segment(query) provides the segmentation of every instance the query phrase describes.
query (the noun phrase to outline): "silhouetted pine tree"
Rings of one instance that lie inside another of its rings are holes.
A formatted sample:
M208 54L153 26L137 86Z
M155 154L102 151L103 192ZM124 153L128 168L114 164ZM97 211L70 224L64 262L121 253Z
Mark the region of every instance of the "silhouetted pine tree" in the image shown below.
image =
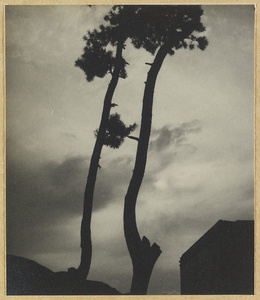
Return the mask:
M81 261L77 271L80 278L86 279L88 275L90 267L92 254L91 227L91 220L93 204L93 199L97 172L100 166L99 164L102 148L104 144L117 149L122 143L126 135L135 129L136 125L134 124L126 128L122 121L118 118L117 122L121 124L121 129L124 127L125 132L112 136L111 121L114 117L110 117L109 123L110 109L116 105L112 103L113 95L117 85L119 78L126 78L127 74L125 69L126 63L122 55L123 50L125 46L124 44L129 34L128 29L131 24L129 17L132 21L131 13L135 13L133 9L128 9L127 15L121 6L116 6L104 17L108 24L107 26L101 25L98 30L89 31L84 38L86 42L86 46L82 55L74 64L83 70L86 76L88 82L92 81L95 77L103 78L108 72L112 75L104 100L102 115L99 128L96 132L96 142L92 153L84 196L83 216L81 226ZM108 45L116 47L116 54L114 57L111 50L108 50ZM111 18L117 19L115 23L111 22Z
M137 48L143 48L153 54L157 53L152 63L147 63L150 67L145 84L143 99L142 115L140 133L134 169L130 183L125 197L124 214L124 229L126 241L131 258L133 267L133 276L130 294L139 295L146 294L150 278L154 265L158 258L161 252L160 247L155 243L151 246L149 241L145 236L141 239L137 228L136 219L136 204L139 191L144 175L147 158L147 154L151 128L152 116L153 98L156 79L165 58L168 54L173 55L176 50L183 48L193 50L196 46L203 51L208 44L207 39L199 34L206 30L201 22L201 18L203 11L200 6L170 6L166 5L162 6L154 5L156 6L142 6L137 9L135 17L136 31L131 33L132 43Z

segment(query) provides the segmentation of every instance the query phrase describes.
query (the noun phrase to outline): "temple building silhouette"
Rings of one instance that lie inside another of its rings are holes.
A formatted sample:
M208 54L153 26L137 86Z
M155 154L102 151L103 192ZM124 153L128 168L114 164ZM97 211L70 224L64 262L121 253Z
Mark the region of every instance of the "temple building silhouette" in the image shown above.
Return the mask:
M254 294L254 221L249 221L245 220L239 221L226 221L220 220L211 228L180 257L181 295L221 295L228 294L247 295Z

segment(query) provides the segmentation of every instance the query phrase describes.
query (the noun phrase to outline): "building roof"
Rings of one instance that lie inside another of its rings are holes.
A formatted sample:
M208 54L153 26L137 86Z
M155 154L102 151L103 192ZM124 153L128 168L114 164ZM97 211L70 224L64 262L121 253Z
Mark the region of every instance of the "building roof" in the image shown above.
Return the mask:
M250 230L252 233L252 231L254 227L254 221L252 220L244 220L230 221L220 220L212 227L198 240L181 256L180 260L180 264L187 261L188 260L201 250L218 239L219 239L225 235L232 235L246 231Z

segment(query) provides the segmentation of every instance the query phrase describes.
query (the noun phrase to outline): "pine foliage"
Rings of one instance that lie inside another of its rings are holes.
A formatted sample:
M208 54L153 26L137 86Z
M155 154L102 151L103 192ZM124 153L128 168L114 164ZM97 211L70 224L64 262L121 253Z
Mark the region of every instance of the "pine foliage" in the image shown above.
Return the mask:
M121 121L120 117L121 116L117 113L110 115L108 122L104 140L104 145L108 146L115 149L120 147L124 141L125 137L129 136L131 132L132 132L136 129L137 125L136 123L135 123L131 125L127 126ZM98 134L98 130L95 131L95 136L99 135Z

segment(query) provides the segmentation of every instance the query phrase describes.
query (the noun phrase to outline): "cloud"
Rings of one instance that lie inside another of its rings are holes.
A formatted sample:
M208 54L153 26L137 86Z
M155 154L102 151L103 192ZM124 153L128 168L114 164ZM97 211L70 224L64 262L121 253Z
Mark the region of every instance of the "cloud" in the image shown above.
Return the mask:
M6 198L7 218L7 249L11 251L22 251L26 249L26 238L28 243L43 234L48 236L48 229L51 237L52 228L64 223L64 219L68 221L77 218L81 218L82 212L84 192L87 176L89 160L84 157L76 156L67 159L60 163L53 161L49 161L38 164L27 164L19 159L7 160L7 194ZM109 177L109 169L99 170L94 199L94 212L102 209L117 199L114 195L118 189L116 183L120 186L120 181L127 180L122 173L125 171L117 167L120 163L120 159L112 166L119 171Z
M152 136L158 136L152 140L150 144L150 146L151 150L158 151L162 151L167 148L171 145L178 147L184 144L184 143L187 139L187 135L191 133L197 133L201 131L201 128L200 121L196 120L193 120L189 122L183 123L178 127L172 128L172 129L167 125L163 126L161 129L153 130Z
M84 180L86 176L83 165L86 165L85 158L77 157L68 160L61 164L49 161L41 164L35 164L31 165L19 160L7 160L6 209L7 239L7 251L13 253L24 255L29 251L31 253L39 251L41 252L49 247L58 225L65 219L68 223L71 218L79 215L82 209L83 203Z

